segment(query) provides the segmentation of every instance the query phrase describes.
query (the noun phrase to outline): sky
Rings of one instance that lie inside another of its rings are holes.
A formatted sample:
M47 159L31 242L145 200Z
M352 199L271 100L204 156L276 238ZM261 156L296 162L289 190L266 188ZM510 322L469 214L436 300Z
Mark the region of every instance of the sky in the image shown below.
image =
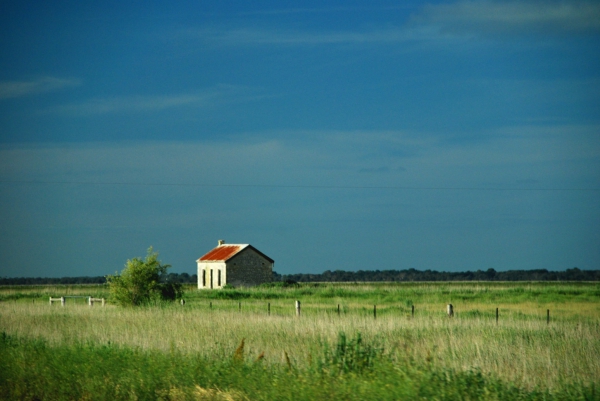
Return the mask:
M223 239L228 243L249 243L275 260L275 270L281 274L347 270L430 269L439 271L600 268L600 1L307 1L301 2L25 1L0 3L0 277L100 276L121 271L127 259L144 256L151 245L174 272L196 274L196 260Z

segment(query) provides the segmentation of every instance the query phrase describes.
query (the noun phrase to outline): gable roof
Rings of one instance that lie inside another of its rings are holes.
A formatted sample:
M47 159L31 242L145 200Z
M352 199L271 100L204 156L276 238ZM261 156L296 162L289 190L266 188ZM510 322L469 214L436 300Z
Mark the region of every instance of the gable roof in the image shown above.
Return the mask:
M238 253L242 250L249 246L248 244L224 244L216 247L197 260L200 261L226 261Z
M231 259L243 250L247 248L251 248L266 259L273 263L275 262L273 260L252 246L248 244L224 244L216 247L207 253L197 260L197 262L225 262Z

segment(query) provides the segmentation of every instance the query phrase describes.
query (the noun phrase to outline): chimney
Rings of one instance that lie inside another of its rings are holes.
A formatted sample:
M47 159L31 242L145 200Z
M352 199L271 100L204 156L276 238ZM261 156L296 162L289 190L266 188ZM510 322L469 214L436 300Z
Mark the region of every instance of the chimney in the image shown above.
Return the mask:
M218 246L220 246L225 244L225 240L221 239L219 240L218 241Z

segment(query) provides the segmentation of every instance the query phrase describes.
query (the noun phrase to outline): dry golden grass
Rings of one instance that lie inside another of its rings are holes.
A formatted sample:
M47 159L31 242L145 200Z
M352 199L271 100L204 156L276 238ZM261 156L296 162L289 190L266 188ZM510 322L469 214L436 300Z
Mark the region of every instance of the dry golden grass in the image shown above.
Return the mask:
M243 300L242 311L238 312L238 301L214 300L212 310L204 300L182 306L124 309L110 305L89 307L82 302L68 302L66 307L38 302L0 302L0 330L14 335L47 339L50 343L67 344L78 342L107 343L168 351L175 348L184 352L196 352L211 358L230 358L245 338L244 352L248 359L255 360L262 352L267 363L286 363L286 353L294 364L305 365L323 353L321 343L334 344L340 331L351 335L359 331L367 342L380 344L391 358L414 358L428 360L439 366L458 370L479 369L528 388L553 388L559 381L597 381L600 376L600 315L598 302L559 302L542 304L533 302L499 304L500 320L496 325L494 308L487 302L472 301L455 304L457 315L452 320L444 316L444 303L417 304L415 319L411 319L407 307L393 301L378 307L377 319L373 318L372 305L352 299L330 298L326 304L313 299L303 303L302 317L294 317L293 303L285 299L271 300L271 316L267 316L265 300ZM344 313L339 317L335 311L338 302L344 304ZM546 309L551 309L551 323L546 325Z

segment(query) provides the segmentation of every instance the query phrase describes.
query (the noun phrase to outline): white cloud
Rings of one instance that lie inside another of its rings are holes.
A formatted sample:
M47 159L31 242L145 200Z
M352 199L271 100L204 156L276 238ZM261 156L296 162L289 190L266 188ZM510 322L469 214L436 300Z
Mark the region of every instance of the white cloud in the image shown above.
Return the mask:
M46 113L57 113L78 116L87 116L117 113L136 113L162 110L186 106L194 106L199 107L227 102L243 101L254 98L260 95L253 94L251 90L247 88L224 85L220 85L212 89L208 89L202 92L183 94L136 96L91 99L87 101L56 106L46 110Z
M54 91L69 87L77 86L81 84L80 80L76 79L66 79L51 77L44 77L36 80L26 81L6 81L0 82L0 99L16 98Z
M467 33L471 32L478 33L521 33L536 32L551 33L594 32L600 31L600 3L596 2L582 1L559 2L547 1L460 1L451 4L427 5L420 14L413 16L413 23L436 26L445 31L450 32Z
M58 106L50 110L52 111L67 114L84 116L104 114L120 112L138 112L160 110L190 104L202 104L207 98L207 96L197 95L185 95L149 96L115 97L113 98L93 99L80 103L76 103Z

